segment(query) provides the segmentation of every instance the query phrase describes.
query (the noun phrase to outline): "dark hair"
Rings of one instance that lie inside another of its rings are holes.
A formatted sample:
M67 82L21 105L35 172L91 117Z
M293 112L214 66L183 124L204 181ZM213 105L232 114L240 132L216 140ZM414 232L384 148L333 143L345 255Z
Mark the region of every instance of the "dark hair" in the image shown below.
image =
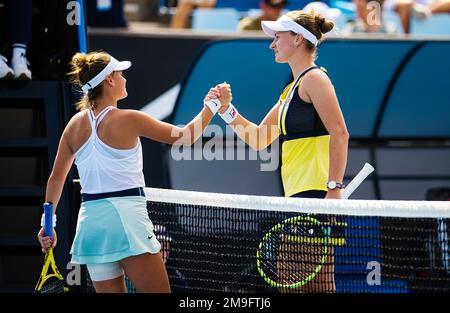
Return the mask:
M265 3L271 7L276 8L283 8L287 3L287 1L285 0L264 0Z
M70 82L80 87L86 84L106 67L111 59L110 55L104 52L92 52L88 54L82 53L76 53L72 58L71 62L69 63L71 70L68 74ZM96 105L95 100L101 95L102 91L101 86L104 84L100 84L87 92L76 104L76 108L80 111L88 109L95 109Z

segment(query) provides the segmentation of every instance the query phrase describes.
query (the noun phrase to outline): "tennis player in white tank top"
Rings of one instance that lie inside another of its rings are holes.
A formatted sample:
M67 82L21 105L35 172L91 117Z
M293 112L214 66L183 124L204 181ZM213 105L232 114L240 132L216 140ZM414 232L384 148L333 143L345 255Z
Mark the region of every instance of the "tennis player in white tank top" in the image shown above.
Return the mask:
M72 71L69 75L74 83L82 87L86 96L76 105L80 111L70 121L62 134L53 169L48 181L45 201L53 203L55 213L66 177L74 161L79 172L82 189L82 202L78 218L77 230L71 251L73 263L86 264L95 288L97 292L126 292L123 274L126 274L139 292L170 292L168 278L160 252L160 245L153 233L153 225L148 217L143 189L145 183L142 168L142 149L139 137L143 136L163 143L191 145L198 139L222 104L218 101L207 101L199 114L183 128L157 120L141 111L117 109L117 102L127 96L126 80L121 73L132 65L129 61L120 62L105 52L94 52L89 54L78 53L71 59ZM52 240L45 236L42 227L37 235L44 253L50 246L56 246L56 231Z

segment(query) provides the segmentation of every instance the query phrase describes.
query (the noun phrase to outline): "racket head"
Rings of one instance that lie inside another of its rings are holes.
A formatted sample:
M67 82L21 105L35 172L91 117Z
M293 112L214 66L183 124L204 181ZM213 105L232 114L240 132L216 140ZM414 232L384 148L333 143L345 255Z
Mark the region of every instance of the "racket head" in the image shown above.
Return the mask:
M53 249L51 248L45 253L44 264L38 282L35 288L35 293L64 293L68 291L68 288L64 284L64 278L60 273L56 265L54 258ZM51 272L49 273L50 268L51 268Z
M330 227L324 226L320 221L313 217L308 215L289 218L276 225L266 233L258 245L256 257L257 259L257 269L262 278L272 287L296 289L307 284L314 279L321 270L327 259L329 249L330 237Z

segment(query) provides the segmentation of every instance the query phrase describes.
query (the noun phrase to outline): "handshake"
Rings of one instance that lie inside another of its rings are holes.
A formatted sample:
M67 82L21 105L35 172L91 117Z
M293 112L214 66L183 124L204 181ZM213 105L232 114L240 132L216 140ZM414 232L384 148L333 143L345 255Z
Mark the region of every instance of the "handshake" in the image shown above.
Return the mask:
M209 108L214 116L218 111L219 114L226 123L229 124L235 120L238 115L237 109L231 104L232 96L231 90L231 86L225 82L217 85L215 87L210 89L208 93L204 99L204 105Z

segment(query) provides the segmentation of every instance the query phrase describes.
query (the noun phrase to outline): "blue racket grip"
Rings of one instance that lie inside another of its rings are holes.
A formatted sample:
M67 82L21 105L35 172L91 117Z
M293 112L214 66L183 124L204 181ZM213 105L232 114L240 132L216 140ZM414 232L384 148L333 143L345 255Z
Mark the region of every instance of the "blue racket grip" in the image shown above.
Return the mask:
M49 203L44 203L43 207L44 209L45 229L44 227L45 235L46 236L52 237L53 233L53 204Z

